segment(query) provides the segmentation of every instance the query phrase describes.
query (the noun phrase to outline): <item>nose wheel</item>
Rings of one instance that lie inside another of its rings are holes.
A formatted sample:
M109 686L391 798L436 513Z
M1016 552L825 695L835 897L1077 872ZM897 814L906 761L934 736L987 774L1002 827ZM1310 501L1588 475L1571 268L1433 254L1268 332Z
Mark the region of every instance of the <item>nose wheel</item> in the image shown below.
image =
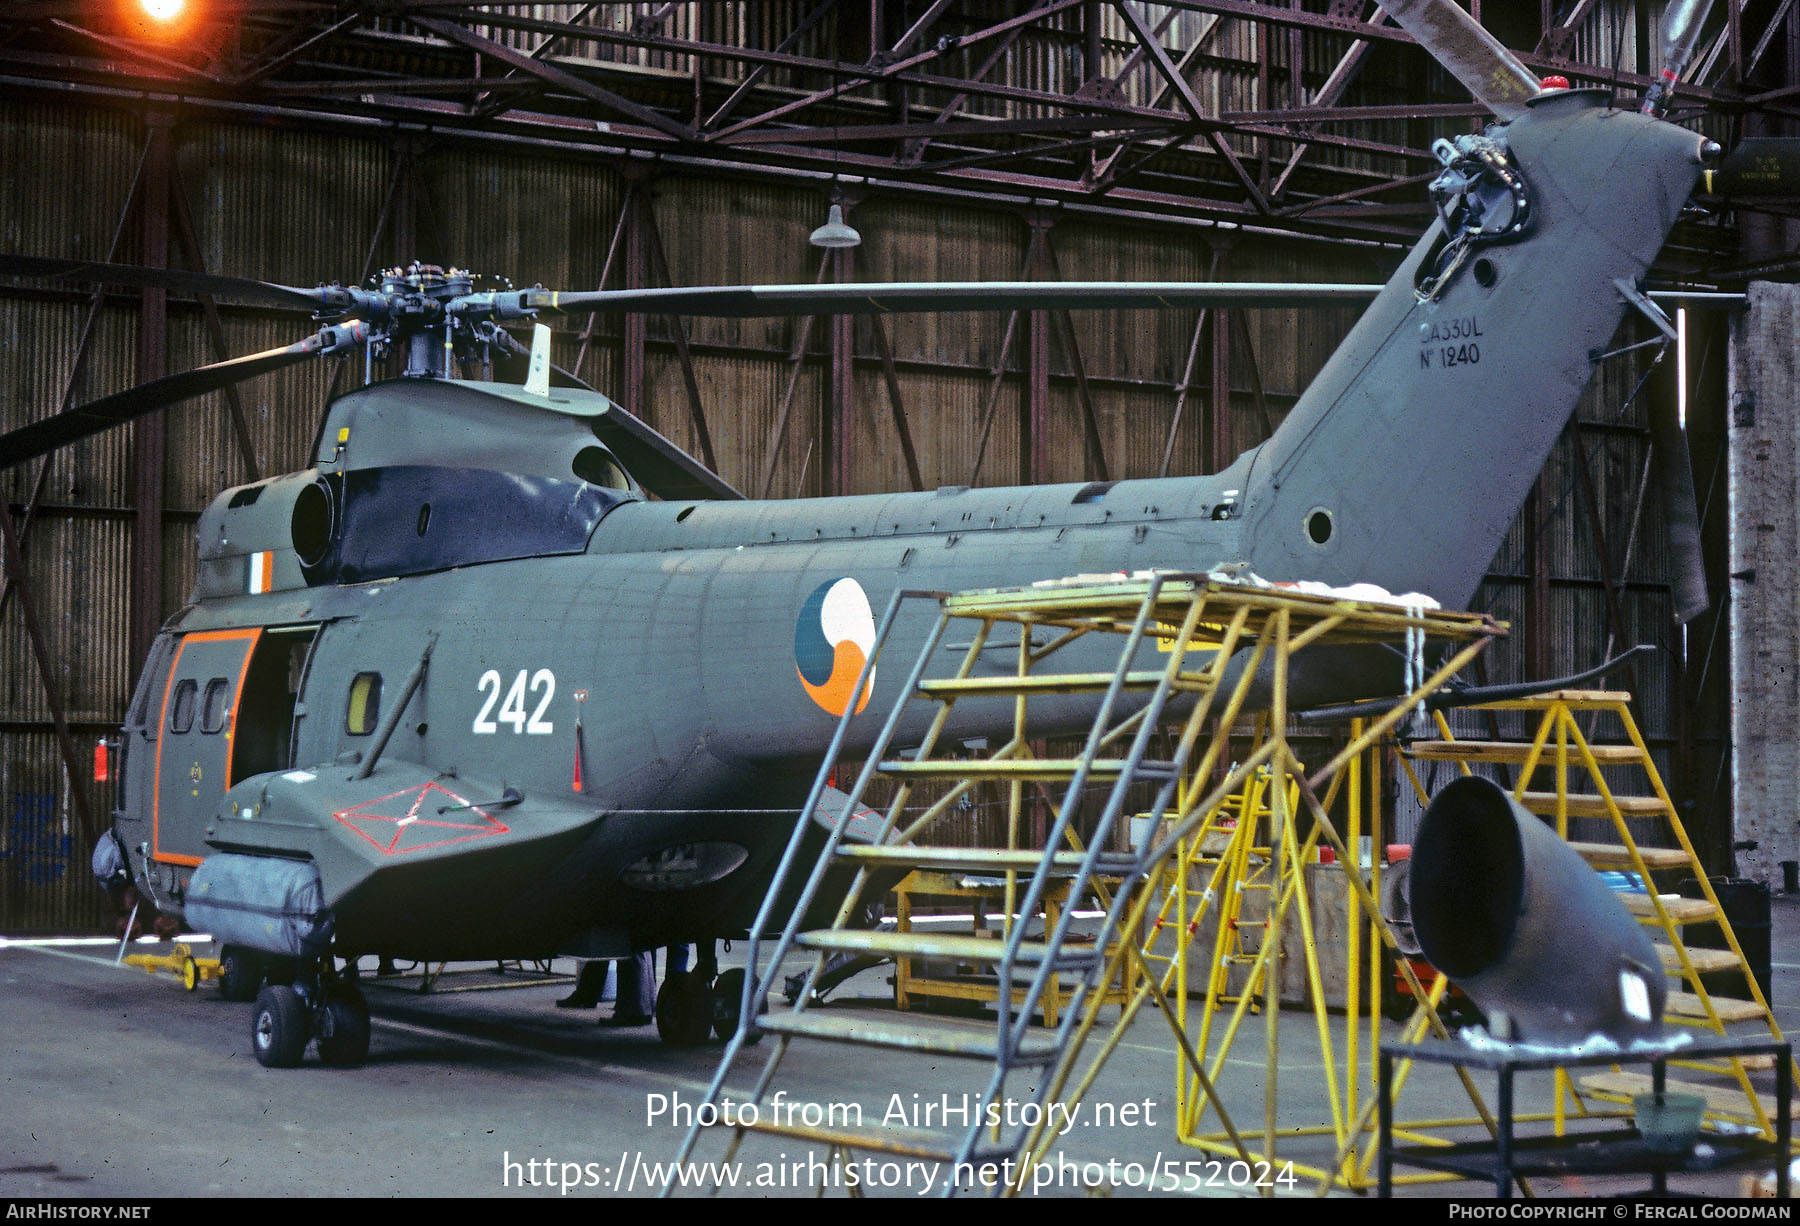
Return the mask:
M722 1040L729 1039L738 1028L745 972L737 967L712 977L703 970L672 972L666 976L657 998L656 1019L659 1036L669 1046L688 1047L702 1045L715 1035ZM766 999L759 1004L758 1013L767 1011ZM752 1042L761 1035L752 1031Z
M664 1043L674 1047L692 1047L705 1043L710 1035L713 1022L714 998L711 977L697 971L681 971L668 973L658 993L655 1014L658 1033Z
M746 976L744 969L734 968L719 974L713 985L714 1000L712 1024L714 1033L721 1041L728 1041L737 1031L741 1015L743 990ZM746 1039L751 1043L760 1042L761 1032L753 1027ZM766 1013L769 1007L766 995L758 1001L757 1014Z
M272 983L258 991L252 1013L251 1035L253 1051L260 1065L271 1068L292 1068L301 1064L308 1044L316 1039L321 1063L331 1067L358 1067L366 1061L370 1039L370 1018L367 1003L353 979L334 978L292 983Z

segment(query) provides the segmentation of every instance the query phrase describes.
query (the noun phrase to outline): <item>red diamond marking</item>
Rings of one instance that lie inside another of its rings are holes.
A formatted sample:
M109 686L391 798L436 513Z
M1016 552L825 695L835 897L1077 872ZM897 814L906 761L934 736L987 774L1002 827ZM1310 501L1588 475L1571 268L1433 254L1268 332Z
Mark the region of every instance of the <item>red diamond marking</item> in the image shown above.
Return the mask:
M433 781L336 812L333 816L386 855L399 855L509 832L509 828L490 814Z

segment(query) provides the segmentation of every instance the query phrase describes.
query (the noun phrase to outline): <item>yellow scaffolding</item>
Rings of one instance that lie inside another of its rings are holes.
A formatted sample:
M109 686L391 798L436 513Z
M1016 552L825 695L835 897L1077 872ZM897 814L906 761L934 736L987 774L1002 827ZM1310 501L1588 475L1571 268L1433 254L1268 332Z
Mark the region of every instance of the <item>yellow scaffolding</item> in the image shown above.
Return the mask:
M1383 983L1389 963L1417 1002L1399 1037L1404 1043L1449 1033L1437 1012L1448 982L1439 976L1427 987L1399 951L1378 905L1384 837L1380 803L1385 736L1449 674L1444 672L1375 721L1353 720L1347 745L1317 772L1306 772L1273 713L1256 719L1245 767L1233 767L1225 782L1208 789L1199 771L1184 787L1182 805L1190 827L1130 915L1147 917L1147 941L1131 953L1140 971L1138 986L1115 1028L1065 1095L1081 1040L1096 1018L1086 1017L1053 1091L1072 1101L1086 1093L1137 1011L1149 1000L1157 1005L1177 1038L1176 1125L1178 1139L1195 1149L1317 1181L1317 1190L1374 1188L1376 1086L1383 1036ZM1329 1119L1296 1127L1278 1119L1282 1057L1278 1025L1281 959L1290 917L1302 971L1300 984L1313 1019ZM1214 1089L1226 1060L1248 1036L1245 1024L1254 1013L1263 1016L1264 1089L1260 1127L1240 1125ZM1335 1033L1326 978L1337 969L1322 958L1314 921L1329 913L1344 919L1342 1044ZM1471 1078L1457 1070L1474 1112L1470 1117L1407 1121L1396 1126L1395 1136L1428 1143L1443 1129L1495 1125ZM1254 890L1267 896L1257 949L1233 954L1242 938L1245 896ZM1295 1142L1322 1136L1335 1146L1327 1163L1294 1157ZM1394 1178L1396 1184L1441 1182L1453 1176L1419 1173ZM1031 1156L1040 1161L1049 1153L1048 1137L1037 1137ZM1232 729L1219 728L1214 749L1224 754ZM1396 1094L1412 1070L1407 1060L1395 1075ZM1321 897L1334 882L1342 882L1342 899ZM1330 847L1333 860L1321 863L1320 846ZM1341 828L1329 815L1341 805ZM1306 835L1296 818L1311 819Z
M877 776L892 784L879 839L872 845L827 844L812 880L836 866L856 874L831 928L805 930L801 903L772 957L792 948L815 951L814 976L838 953L986 963L997 985L1032 985L1022 994L1000 990L998 1028L811 1012L803 990L790 1013L769 1012L757 1024L774 1039L750 1101L766 1098L794 1042L855 1043L991 1064L984 1102L1008 1095L1015 1070L1038 1102L1078 1102L1146 1000L1161 1006L1181 1049L1183 1116L1193 1123L1189 1143L1218 1148L1237 1159L1280 1158L1277 1114L1278 1008L1262 1007L1268 1062L1261 1136L1238 1127L1216 1093L1217 1056L1205 1059L1214 1010L1227 997L1235 1010L1221 1052L1259 999L1275 1000L1283 919L1296 913L1314 1000L1322 998L1304 869L1325 845L1335 852L1355 920L1357 958L1394 944L1356 855L1366 831L1379 843L1379 824L1362 807L1377 777L1366 764L1398 723L1506 629L1491 618L1225 582L1206 576L1160 576L956 595L942 600L940 624L850 794L849 813ZM1304 651L1405 651L1416 667L1410 689L1377 717L1356 723L1347 745L1309 774L1287 739L1289 672ZM1003 879L999 933L974 935L856 931L856 900L879 874L921 870L990 874ZM949 1164L1010 1159L1016 1177L996 1193L1021 1193L1057 1138L1048 1113L1019 1130L917 1136L765 1123L734 1126L727 1159L752 1130L823 1145L840 1156L853 1148L930 1157ZM1199 1045L1190 1037L1186 958L1117 934L1146 933L1153 914L1184 935L1225 887L1266 892L1267 927L1237 947L1243 986L1234 991L1209 959ZM1329 1133L1340 1151L1330 1163L1303 1168L1329 1184L1368 1187L1375 1097L1358 1089L1363 1040L1353 1039L1346 1064L1328 1059L1332 1120L1308 1133ZM996 846L928 847L934 827L982 782L1002 785L1008 798L1004 837ZM1043 941L1025 935L1043 920L1046 890L1066 881L1069 898L1091 891L1108 915L1097 942L1065 945L1061 926L1045 923ZM955 732L958 702L1009 702L1012 734L972 759ZM1113 828L1128 787L1142 783L1157 789L1156 831L1139 851L1120 852ZM1048 752L1042 711L1064 720L1072 698L1096 712L1085 747L1078 754ZM1059 974L1078 985L1056 1035L1033 1036L1028 1022L1047 981ZM1109 997L1102 985L1132 982L1119 1024L1084 1064L1083 1050ZM953 674L926 679L922 672L952 620L971 629ZM911 701L934 705L915 752L891 753L889 736ZM1405 1037L1445 1033L1429 996L1404 960L1398 965L1421 1006ZM1073 823L1086 786L1103 784L1107 806L1085 846ZM1027 787L1063 784L1040 837L1031 832ZM1354 974L1356 1008L1378 1001L1376 960ZM719 1102L727 1073L749 1039L742 1032L728 1047L707 1099ZM1260 709L1256 743L1233 761L1233 729ZM1214 884L1209 891L1139 888L1139 883L1181 881L1202 870ZM1216 1140L1197 1131L1208 1107L1224 1129ZM1341 830L1329 811L1344 793L1350 822ZM1424 668L1425 641L1443 649L1440 667ZM1319 1043L1330 1052L1332 1035L1320 1004ZM1222 840L1225 855L1210 863L1203 849ZM701 1129L694 1128L680 1154L691 1155ZM1487 1116L1472 1082L1462 1077L1473 1102ZM1375 1034L1366 1043L1373 1070Z
M1451 762L1465 775L1481 764L1517 769L1512 796L1526 810L1554 820L1557 833L1567 841L1570 819L1597 819L1610 827L1611 840L1577 841L1572 844L1594 868L1635 872L1647 890L1621 896L1641 923L1652 930L1666 973L1675 980L1664 1010L1667 1021L1726 1035L1754 1029L1781 1040L1781 1031L1631 713L1627 692L1567 690L1472 708L1522 714L1532 730L1518 741L1458 739L1440 712L1436 717L1440 739L1412 743L1401 763L1421 801L1427 792L1412 764L1416 761ZM1708 1079L1666 1083L1669 1089L1699 1094L1706 1099L1708 1119L1753 1128L1773 1140L1773 1099L1754 1085L1752 1073L1768 1067L1767 1059L1733 1059L1722 1062L1669 1061ZM1556 1118L1560 1127L1567 1109L1590 1115L1587 1098L1619 1103L1651 1088L1649 1076L1615 1069L1574 1081L1564 1069L1557 1072ZM1714 924L1727 944L1723 949L1692 947L1683 936L1684 926ZM1746 984L1746 998L1715 994L1703 977L1722 972L1740 972ZM1657 889L1657 875L1696 880L1702 897L1684 898ZM1606 720L1614 726L1607 741L1594 739ZM1618 791L1618 777L1625 775L1635 792ZM1547 771L1549 787L1533 789L1533 781Z

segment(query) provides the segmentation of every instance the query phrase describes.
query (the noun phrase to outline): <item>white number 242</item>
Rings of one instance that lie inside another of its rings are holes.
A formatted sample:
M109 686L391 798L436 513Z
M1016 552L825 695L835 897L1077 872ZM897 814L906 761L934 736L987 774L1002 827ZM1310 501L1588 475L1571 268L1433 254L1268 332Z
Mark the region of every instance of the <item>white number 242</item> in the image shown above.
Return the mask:
M503 678L499 671L490 669L480 676L477 689L488 696L473 722L472 731L477 734L493 734L498 732L501 724L510 725L512 732L539 735L554 733L554 723L543 718L555 693L556 683L554 675L549 669L538 669L527 682L527 670L519 671L502 699ZM542 695L528 718L526 714L527 691ZM499 710L496 716L493 711L498 702Z

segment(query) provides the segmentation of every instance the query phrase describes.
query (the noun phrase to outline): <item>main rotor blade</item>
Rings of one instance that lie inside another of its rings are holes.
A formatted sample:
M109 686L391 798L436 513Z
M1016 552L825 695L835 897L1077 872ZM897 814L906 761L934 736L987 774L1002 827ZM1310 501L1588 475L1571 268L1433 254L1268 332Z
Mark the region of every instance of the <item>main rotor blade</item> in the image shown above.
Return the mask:
M545 313L628 312L737 317L770 317L827 314L1034 309L1156 309L1172 307L1282 307L1326 304L1361 304L1379 294L1380 285L1234 282L1014 282L919 282L687 287L565 293L529 290L527 304Z
M1527 102L1543 91L1537 77L1473 18L1448 0L1382 0L1381 8L1468 89L1476 101L1489 108L1500 119L1509 120L1523 113Z
M0 254L0 275L166 289L199 295L226 296L281 307L314 310L326 304L324 293L246 278L140 266Z
M363 326L358 324L325 329L293 345L231 359L160 378L59 413L0 436L0 469L10 467L168 406L304 360L362 338Z

